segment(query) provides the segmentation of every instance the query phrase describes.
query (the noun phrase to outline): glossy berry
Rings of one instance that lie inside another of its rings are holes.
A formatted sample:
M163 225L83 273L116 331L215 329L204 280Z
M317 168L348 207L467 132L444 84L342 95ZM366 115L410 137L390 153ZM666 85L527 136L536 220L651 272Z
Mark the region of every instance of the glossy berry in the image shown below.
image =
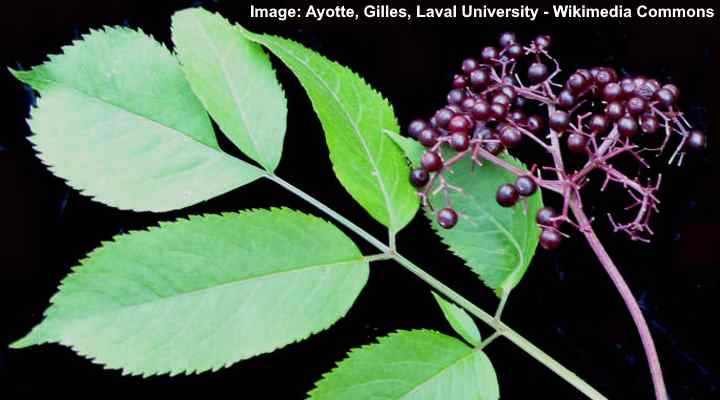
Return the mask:
M526 124L527 119L525 113L520 109L515 109L517 110L512 110L509 114L508 119L518 124L522 125Z
M499 186L496 195L496 199L497 203L503 207L511 207L516 204L519 198L519 193L517 188L512 184L503 184Z
M667 88L663 88L659 90L658 90L655 95L657 99L663 106L668 107L672 106L675 102L675 97L672 92L668 89Z
M440 156L437 152L428 151L423 154L421 158L421 165L426 171L433 172L440 170L443 166L443 162Z
M447 96L447 100L448 104L455 105L459 105L465 97L461 89L454 89L449 92Z
M464 75L456 74L455 76L454 74L452 85L454 89L462 89L467 86L468 82L468 78Z
M475 100L471 97L465 97L461 103L460 104L460 109L463 111L467 112L471 110L473 105L475 104Z
M485 150L494 155L499 155L504 150L504 146L498 141L493 141L491 142L484 142L482 146Z
M566 83L567 88L574 94L580 93L588 87L589 82L583 74L576 72L569 77Z
M562 109L567 110L573 107L576 103L576 99L574 95L568 90L564 90L559 93L557 101L558 107Z
M476 120L480 120L483 121L487 120L490 116L491 112L490 111L490 105L486 101L482 100L477 100L474 104L470 111L471 116Z
M516 43L512 44L506 48L506 55L512 59L518 60L524 53L523 49L521 45Z
M516 42L516 37L515 33L509 32L504 32L500 35L499 42L501 48L505 48L511 44Z
M567 136L567 144L568 148L571 152L578 153L584 153L586 149L588 141L587 137L577 132L574 132Z
M608 103L605 109L606 114L609 119L614 121L622 117L625 111L622 103L615 101Z
M448 124L447 128L450 132L454 133L458 132L466 134L471 131L472 125L472 121L464 115L456 114L458 115L453 116Z
M508 148L513 148L517 146L521 143L522 139L522 134L518 128L511 126L507 126L500 131L500 140L503 145Z
M649 79L640 85L636 87L635 92L634 90L635 95L645 100L649 100L652 99L656 92L660 89L660 85L658 81L654 79Z
M445 229L449 229L453 227L457 224L458 220L458 215L453 209L449 208L444 208L439 210L436 217L439 225Z
M472 71L478 68L479 64L477 60L473 58L466 58L462 63L462 71L467 74L468 74Z
M436 129L432 128L426 128L421 131L418 135L417 139L423 146L427 147L431 147L435 145L439 136L439 134Z
M489 46L486 47L482 49L481 56L483 62L487 63L491 63L492 61L493 60L498 58L498 51L495 47Z
M655 133L659 128L659 123L656 117L649 115L643 115L641 118L640 128L643 133L650 134Z
M609 127L609 122L608 118L604 115L596 114L591 117L589 124L590 129L592 133L597 135L605 133Z
M536 221L539 225L547 227L554 227L558 224L554 219L558 216L557 212L553 208L549 207L544 207L539 209L536 215Z
M617 121L617 125L618 131L622 136L627 137L632 137L638 134L638 127L637 118L627 115L622 117Z
M548 35L540 35L535 38L533 42L539 48L543 49L547 49L550 45L551 41L551 37Z
M694 151L698 151L703 150L706 146L706 135L699 131L695 130L690 133L688 137L685 145L689 150Z
M507 113L507 107L497 103L494 103L490 105L490 116L498 120L503 119L504 119Z
M622 99L626 99L634 95L634 94L636 87L635 83L630 79L625 79L620 83L621 91L621 97Z
M421 131L427 128L428 124L423 120L419 119L415 119L409 124L407 129L409 136L417 139Z
M541 131L544 126L544 120L541 116L537 115L533 115L527 118L527 129L532 132L535 133Z
M521 176L516 179L515 186L518 192L522 196L530 196L537 191L537 185L533 179L527 176Z
M670 91L676 101L679 96L679 90L676 85L671 84L667 84L663 86L662 85L662 89L666 89L666 90Z
M562 242L562 237L559 232L553 229L543 229L540 236L540 244L545 250L552 251L558 248Z
M528 78L531 83L536 84L544 81L548 76L549 71L547 66L542 63L536 62L532 63L528 69Z
M646 110L647 106L646 101L641 97L637 96L630 98L627 102L626 107L628 112L633 115L638 115L642 113Z
M457 151L464 151L469 148L470 140L467 134L463 133L453 133L450 137L449 143L451 147Z
M561 132L565 130L568 126L570 121L569 120L569 114L563 111L554 111L549 118L549 124L550 128L557 132Z
M453 117L455 113L447 107L439 110L435 113L434 117L436 122L438 126L443 128L447 127L450 121Z
M622 89L620 84L613 82L606 85L603 89L602 95L604 101L609 102L615 101L621 98L622 94Z
M469 78L471 86L476 90L483 89L487 86L490 81L490 77L488 73L483 69L475 69L470 73Z
M509 98L511 103L514 101L517 96L516 92L512 85L508 85L506 84L502 86L501 86L499 90L499 92L505 95Z
M429 175L427 171L421 168L411 170L410 178L411 184L417 187L423 187L428 183L429 179Z
M511 103L511 100L509 96L508 96L504 93L500 92L500 93L495 94L492 98L491 102L495 104L499 104L505 107L509 107Z

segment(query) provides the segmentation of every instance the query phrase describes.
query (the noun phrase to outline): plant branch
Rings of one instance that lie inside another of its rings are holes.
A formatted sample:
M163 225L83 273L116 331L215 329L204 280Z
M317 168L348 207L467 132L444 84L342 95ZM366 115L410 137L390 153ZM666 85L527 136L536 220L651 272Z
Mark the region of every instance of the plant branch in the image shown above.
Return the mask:
M268 172L265 177L301 198L317 208L365 240L379 250L394 260L443 295L494 329L538 361L554 372L589 398L595 400L606 400L608 399L572 372L502 322L478 307L398 253L393 253L389 247L350 221L310 195L277 176Z

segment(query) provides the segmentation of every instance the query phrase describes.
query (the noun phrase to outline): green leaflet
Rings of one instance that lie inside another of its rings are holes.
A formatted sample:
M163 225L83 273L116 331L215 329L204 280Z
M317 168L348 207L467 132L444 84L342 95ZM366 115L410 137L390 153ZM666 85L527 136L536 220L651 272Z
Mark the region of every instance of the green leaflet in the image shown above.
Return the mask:
M454 330L467 342L475 346L479 345L482 342L480 333L475 323L469 315L462 309L454 304L447 301L434 292L431 292L441 309L446 319Z
M50 342L63 344L107 367L123 369L125 373L148 375L167 373L174 374L216 370L242 360L277 349L330 326L346 313L367 281L369 269L367 263L352 241L334 226L320 219L287 209L275 209L196 217L117 237L91 253L63 282L42 322L25 337L12 345L17 348Z
M246 154L271 172L276 168L281 157L286 126L287 105L282 89L276 78L268 57L259 45L245 39L240 28L232 25L221 16L198 8L178 12L173 17L172 27L173 41L185 75L195 93L226 135Z
M450 196L454 209L465 215L453 229L444 229L439 226L430 211L426 211L427 216L431 219L433 228L452 252L464 260L473 271L478 274L485 284L496 291L498 296L513 289L522 278L535 252L540 232L535 220L536 211L543 206L540 192L527 199L528 206L526 213L521 200L514 208L504 208L498 205L495 199L496 190L502 183L514 182L515 176L487 161L480 168L467 157L453 166L454 173L445 175L449 183L463 189L464 194L451 191ZM505 160L523 169L523 164L508 155L502 155ZM438 197L437 202L443 201Z
M438 399L449 400L495 400L499 398L498 382L491 362L483 352L471 348L457 339L428 330L415 330L413 331L400 331L379 339L378 343L364 346L351 351L346 359L338 363L337 367L316 383L316 388L309 393L309 398L315 400L358 400L375 399L434 400Z
M33 135L30 139L38 151L40 157L53 173L67 180L69 185L102 202L123 209L159 212L182 208L206 200L253 181L263 174L261 170L223 153L219 148L206 112L191 90L177 62L167 49L143 33L124 28L108 28L100 31L93 31L72 45L63 48L64 54L50 56L50 61L29 71L13 71L14 75L40 92L41 96L29 122Z
M400 134L390 131L384 132L398 145L405 155L411 167L416 168L420 166L420 161L423 154L427 149L418 142L418 141L408 137L401 136Z
M324 129L332 163L336 176L351 195L371 216L394 232L399 231L412 219L417 211L419 201L408 179L409 169L401 151L385 133L386 129L395 132L398 128L392 107L385 99L354 72L293 41L268 35L259 35L244 30L246 37L266 47L282 61L297 77L307 92Z

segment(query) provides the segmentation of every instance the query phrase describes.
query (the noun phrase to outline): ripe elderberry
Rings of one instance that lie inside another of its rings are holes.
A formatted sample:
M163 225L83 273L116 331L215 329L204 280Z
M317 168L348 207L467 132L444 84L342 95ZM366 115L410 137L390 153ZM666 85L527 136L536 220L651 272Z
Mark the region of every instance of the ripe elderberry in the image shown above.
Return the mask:
M540 225L546 227L556 227L557 224L554 219L558 216L557 212L553 208L549 207L543 207L537 211L536 218L536 222Z
M526 197L533 195L537 189L537 185L533 179L527 176L520 176L516 179L515 186L519 194Z
M460 152L468 149L470 144L470 140L467 134L463 133L453 133L450 137L449 143L451 147L455 150Z
M455 210L451 208L444 208L439 210L437 214L437 221L440 226L446 229L450 229L456 225L458 221L458 216Z
M580 133L574 132L567 136L567 145L569 150L575 153L584 153L586 149L588 141L587 137Z
M422 131L428 127L427 123L423 120L419 119L415 119L417 120L413 120L408 126L408 129L407 129L409 136L417 139Z
M536 84L543 82L547 77L549 73L548 67L544 63L536 62L531 64L528 70L528 78L531 83Z
M428 151L423 154L421 158L421 165L426 171L433 172L440 170L443 166L443 162L442 159L438 153L433 151Z
M554 229L543 229L540 236L540 244L545 250L552 251L558 248L562 241L562 237L560 233Z
M429 180L429 174L425 169L419 168L411 171L410 178L411 183L416 187L422 187L427 184Z
M522 139L522 134L519 129L509 125L503 128L500 133L500 140L503 145L508 148L513 148L517 146L521 143Z
M686 147L693 151L700 151L706 147L706 135L698 131L692 131L689 135L686 142Z
M570 121L569 114L563 111L558 110L552 113L549 118L549 124L550 128L556 131L561 132L565 130L568 126Z
M496 199L497 203L503 207L511 207L516 204L519 198L519 194L518 190L516 186L512 184L504 184L499 186L496 195Z

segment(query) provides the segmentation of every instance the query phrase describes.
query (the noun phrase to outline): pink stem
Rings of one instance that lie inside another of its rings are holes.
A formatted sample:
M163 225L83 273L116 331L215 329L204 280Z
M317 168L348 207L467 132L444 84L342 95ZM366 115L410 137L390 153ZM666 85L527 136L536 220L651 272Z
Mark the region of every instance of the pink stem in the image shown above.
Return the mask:
M590 223L581 206L575 199L571 199L570 205L585 237L620 294L628 309L636 326L642 342L648 363L655 391L656 400L667 400L668 396L659 360L652 336L650 332L646 321L638 304L624 279L595 233L590 224Z

